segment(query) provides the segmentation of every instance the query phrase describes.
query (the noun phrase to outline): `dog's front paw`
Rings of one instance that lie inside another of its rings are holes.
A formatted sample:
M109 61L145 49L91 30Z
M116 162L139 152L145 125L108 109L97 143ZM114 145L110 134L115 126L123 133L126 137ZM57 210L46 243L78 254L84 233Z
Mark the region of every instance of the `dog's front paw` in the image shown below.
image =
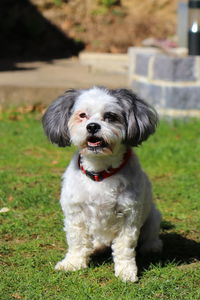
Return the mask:
M129 264L124 264L125 263L115 266L115 276L120 278L125 282L137 282L138 280L137 273L137 269L136 265L131 263Z
M84 259L80 257L73 257L69 258L66 258L56 264L55 269L55 270L70 271L76 271L87 267L87 264L86 259Z

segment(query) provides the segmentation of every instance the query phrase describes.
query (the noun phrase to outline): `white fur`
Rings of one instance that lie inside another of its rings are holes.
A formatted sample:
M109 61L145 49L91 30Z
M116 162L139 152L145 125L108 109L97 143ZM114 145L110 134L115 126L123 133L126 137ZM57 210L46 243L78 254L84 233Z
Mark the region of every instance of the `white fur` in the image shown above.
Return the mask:
M112 247L115 270L115 275L119 277L124 281L129 281L133 282L137 281L137 268L135 259L138 240L141 240L141 251L157 251L161 250L162 244L158 236L161 217L160 214L153 204L152 199L151 185L147 176L142 170L134 151L131 157L124 167L117 173L110 177L100 182L93 181L80 171L78 164L78 152L73 158L63 176L62 190L61 195L61 204L65 218L64 222L68 247L68 251L64 259L56 264L56 270L75 271L88 266L90 256L95 250L107 246ZM78 147L82 157L82 163L85 169L98 172L109 168L110 167L116 168L120 165L129 146L122 142L125 137L125 127L122 121L111 123L107 122L102 118L105 111L113 111L118 114L122 114L122 109L116 99L101 89L93 88L82 93L77 99L73 109L73 113L69 121L69 129L72 142ZM99 151L95 152L88 150L86 144L88 133L86 127L90 122L96 122L101 126L101 130L95 135L103 138L111 147L110 152ZM77 121L75 117L78 111L86 113L87 117L81 121Z

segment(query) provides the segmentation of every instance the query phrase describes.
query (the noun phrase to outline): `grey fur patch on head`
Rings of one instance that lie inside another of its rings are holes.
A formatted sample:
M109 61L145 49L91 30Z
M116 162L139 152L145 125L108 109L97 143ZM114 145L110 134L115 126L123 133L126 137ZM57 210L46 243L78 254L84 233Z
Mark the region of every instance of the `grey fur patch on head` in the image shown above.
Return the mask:
M150 135L154 133L158 122L158 116L154 108L141 99L138 98L136 94L134 94L131 90L125 89L114 89L110 90L110 94L117 99L119 104L123 107L124 111L124 115L126 124L126 138L125 143L131 146L137 146L147 139Z
M49 106L42 119L44 130L47 136L51 142L56 144L61 147L64 147L70 145L70 137L68 127L68 122L72 112L72 109L76 100L76 99L80 93L79 91L71 89L67 91L61 96L57 99Z

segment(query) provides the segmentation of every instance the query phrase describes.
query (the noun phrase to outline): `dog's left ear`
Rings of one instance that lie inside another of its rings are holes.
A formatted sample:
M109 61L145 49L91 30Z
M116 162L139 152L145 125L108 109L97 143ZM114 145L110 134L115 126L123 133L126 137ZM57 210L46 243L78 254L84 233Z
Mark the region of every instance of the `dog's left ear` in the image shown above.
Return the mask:
M71 115L74 104L79 94L80 93L76 90L71 89L67 91L61 96L57 99L49 106L42 119L44 130L47 136L51 142L56 144L61 147L64 147L70 145L70 137L68 127L68 122Z
M118 90L113 90L114 96L118 99L119 103L124 109L125 118L126 122L126 138L125 143L131 146L137 146L147 139L150 135L154 133L158 122L158 116L154 108L141 99L136 96L131 90L125 89L116 89Z

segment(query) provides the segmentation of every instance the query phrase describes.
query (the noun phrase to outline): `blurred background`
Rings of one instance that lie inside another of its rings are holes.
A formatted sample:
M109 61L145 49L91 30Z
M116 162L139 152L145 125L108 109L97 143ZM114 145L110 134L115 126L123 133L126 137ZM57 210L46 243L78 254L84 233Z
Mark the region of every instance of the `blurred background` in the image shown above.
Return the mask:
M77 54L82 50L95 52L126 53L129 46L140 46L143 40L150 37L161 39L172 38L176 32L176 18L177 4L178 0L79 0L0 0L0 59L1 67L6 65L12 67L15 61L30 60L46 60L56 58L66 58Z
M138 95L151 103L160 112L174 114L171 110L178 109L184 110L183 114L188 114L187 110L193 110L198 109L198 116L200 109L200 85L199 58L192 57L187 55L188 16L188 2L198 6L193 12L196 17L193 28L200 28L200 0L194 0L99 0L0 0L0 106L6 106L38 102L47 104L65 90L69 88L86 88L96 85L104 85L111 88L122 87L132 88ZM199 37L196 44L200 52ZM200 32L194 33L199 36ZM192 100L188 101L192 95Z

